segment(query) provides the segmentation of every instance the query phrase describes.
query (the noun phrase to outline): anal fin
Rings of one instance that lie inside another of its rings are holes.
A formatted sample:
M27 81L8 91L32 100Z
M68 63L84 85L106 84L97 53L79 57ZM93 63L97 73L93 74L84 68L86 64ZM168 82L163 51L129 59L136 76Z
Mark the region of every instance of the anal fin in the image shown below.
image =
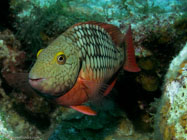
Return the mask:
M70 106L71 108L75 110L84 114L93 116L97 114L96 112L89 107L87 106L81 105L77 105L79 106Z

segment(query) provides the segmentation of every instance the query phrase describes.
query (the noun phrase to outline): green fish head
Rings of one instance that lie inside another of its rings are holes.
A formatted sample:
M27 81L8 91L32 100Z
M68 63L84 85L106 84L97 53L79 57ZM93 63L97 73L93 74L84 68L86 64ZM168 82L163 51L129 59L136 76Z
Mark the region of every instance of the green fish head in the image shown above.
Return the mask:
M80 63L79 54L77 49L71 40L66 39L62 34L59 38L58 38L53 42L46 48L39 51L37 55L37 59L35 63L31 69L29 73L29 82L32 88L33 88L41 93L45 96L57 97L61 96L70 90L74 85L76 81L79 74L80 68Z

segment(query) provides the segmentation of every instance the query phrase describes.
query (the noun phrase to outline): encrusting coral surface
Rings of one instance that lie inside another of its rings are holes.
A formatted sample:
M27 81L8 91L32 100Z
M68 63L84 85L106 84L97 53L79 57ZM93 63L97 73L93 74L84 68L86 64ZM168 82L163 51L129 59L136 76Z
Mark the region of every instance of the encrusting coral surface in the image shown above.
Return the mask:
M157 113L155 117L156 120L155 125L155 136L156 140L169 140L173 139L178 140L186 140L187 138L187 44L186 44L179 54L172 61L170 65L167 73L165 77L165 82L163 88L163 97L162 95L160 106Z

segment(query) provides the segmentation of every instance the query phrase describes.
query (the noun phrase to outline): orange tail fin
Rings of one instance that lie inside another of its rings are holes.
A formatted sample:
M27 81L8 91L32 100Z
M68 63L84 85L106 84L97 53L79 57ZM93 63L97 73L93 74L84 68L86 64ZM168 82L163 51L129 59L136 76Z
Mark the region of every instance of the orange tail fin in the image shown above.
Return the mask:
M139 72L140 70L140 69L136 63L135 55L135 51L133 45L133 41L131 27L130 25L129 28L124 39L125 39L126 47L126 51L125 49L126 53L126 61L123 67L125 71L126 70L132 72Z

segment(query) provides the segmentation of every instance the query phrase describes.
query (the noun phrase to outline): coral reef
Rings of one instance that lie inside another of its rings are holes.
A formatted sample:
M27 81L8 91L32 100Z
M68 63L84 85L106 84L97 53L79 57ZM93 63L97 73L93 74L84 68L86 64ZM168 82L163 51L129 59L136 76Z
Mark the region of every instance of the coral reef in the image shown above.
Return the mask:
M179 54L172 61L170 65L167 73L165 77L165 82L163 88L163 94L158 111L155 117L155 139L158 140L168 140L172 139L179 140L185 140L187 137L187 123L186 119L187 113L187 91L186 87L187 85L187 44L186 44Z
M110 140L153 140L152 132L153 114L158 106L158 102L153 102L155 97L159 98L161 94L160 88L164 80L165 85L163 88L164 95L162 96L160 108L156 115L155 136L158 140L162 139L166 140L171 139L184 139L186 136L186 124L187 116L185 111L186 103L185 85L186 83L186 60L184 51L178 56L183 60L175 59L176 65L173 65L174 60L170 63L172 58L182 49L181 45L187 41L187 34L185 8L185 1L181 0L169 0L160 4L160 0L153 1L127 0L103 0L99 3L95 0L51 0L50 2L46 0L10 0L11 15L14 19L12 26L15 32L16 38L10 30L5 30L0 33L0 68L1 72L0 77L0 140L4 140L13 138L20 139L41 139L60 140L87 139L93 140L97 139ZM75 23L90 20L101 21L113 24L118 26L124 34L131 23L133 33L134 43L138 64L141 68L141 72L136 74L125 72L119 74L117 83L111 94L116 96L112 96L109 102L102 101L98 108L106 106L107 109L99 110L98 116L94 117L86 116L67 108L61 107L49 102L35 94L27 85L27 71L35 58L37 50L44 47L48 44L62 32ZM6 21L2 21L4 25L0 25L0 29L4 29ZM170 67L166 76L165 76L169 63Z
M82 115L82 114L75 112L70 113L71 110L68 111L60 108L56 110L54 114L62 114L61 116L59 115L58 118L52 118L52 121L53 120L57 119L59 123L60 122L58 126L50 137L49 140L57 140L55 139L62 140L80 140L84 139L93 140L97 140L101 139L106 140L122 140L120 139L127 140L129 139L134 140L151 140L152 138L152 133L147 133L143 134L136 131L132 123L127 117L123 111L110 99L110 103L106 105L110 105L110 109L105 110L104 108L102 111L101 107L96 117ZM104 102L102 106L106 106Z
M0 57L1 63L0 61L1 70L4 71L13 73L17 72L21 72L22 70L25 58L25 52L23 51L18 51L19 48L20 50L20 46L21 46L18 40L16 40L14 36L10 30L6 30L2 32L0 32Z
M19 51L20 47L20 43L19 43L11 32L7 30L0 33L0 37L1 43L0 47L1 51L1 56L0 60L1 68L0 103L1 101L0 110L0 133L1 135L0 140L13 139L34 139L38 140L49 139L92 139L98 139L102 138L107 140L108 139L116 139L131 138L132 140L139 139L151 139L152 135L151 133L146 133L146 135L136 132L131 121L127 117L123 111L112 101L101 102L106 109L100 111L97 117L86 116L75 111L74 110L58 106L55 106L49 102L38 96L31 90L29 88L26 83L25 83L27 79L21 79L26 77L27 75L25 67L26 63L26 55L24 51ZM92 137L95 133L100 134L96 137ZM79 133L79 136L75 135L75 134ZM57 128L55 127L59 124Z
M0 64L1 68L0 87L0 103L1 101L0 110L0 133L1 137L0 138L1 140L12 139L16 138L17 139L26 139L30 137L32 137L36 139L40 139L44 136L41 136L42 132L35 126L29 123L24 117L19 114L15 107L17 105L24 102L26 103L28 100L26 102L26 95L22 93L10 89L12 88L5 84L4 78L8 81L10 81L10 86L14 83L16 86L15 82L17 81L22 82L17 79L7 77L7 73L17 74L15 73L19 72L23 72L25 57L25 52L21 51L19 51L20 45L19 41L15 39L14 35L8 30L3 31L5 32L0 32Z
M106 1L104 0L99 3L94 0L89 1L85 0L77 0L73 1L61 0L55 0L49 1L45 0L41 1L37 0L32 0L28 1L24 0L11 0L10 5L14 16L16 20L14 23L14 29L18 32L17 36L22 42L27 47L22 49L30 50L30 53L34 55L38 49L43 47L65 30L72 25L76 23L90 20L107 22L115 25L121 28L125 32L128 26L126 25L132 24L132 28L139 32L140 27L141 27L147 30L148 27L144 28L146 24L153 29L159 25L166 25L173 22L177 16L183 15L181 12L171 12L171 8L172 2L168 2L163 8L157 4L153 1L125 0L116 0L114 1L110 0Z
M22 42L22 43L26 45L27 47L22 49L30 50L28 51L35 56L37 50L43 47L51 41L55 37L56 37L72 25L78 22L86 21L90 20L99 21L104 21L104 19L100 14L85 12L81 11L71 7L70 5L71 1L62 1L60 0L48 2L49 1L36 1L30 0L32 1L16 0L11 0L11 8L14 12L16 19L16 23L15 21L14 28L18 31L17 36Z

